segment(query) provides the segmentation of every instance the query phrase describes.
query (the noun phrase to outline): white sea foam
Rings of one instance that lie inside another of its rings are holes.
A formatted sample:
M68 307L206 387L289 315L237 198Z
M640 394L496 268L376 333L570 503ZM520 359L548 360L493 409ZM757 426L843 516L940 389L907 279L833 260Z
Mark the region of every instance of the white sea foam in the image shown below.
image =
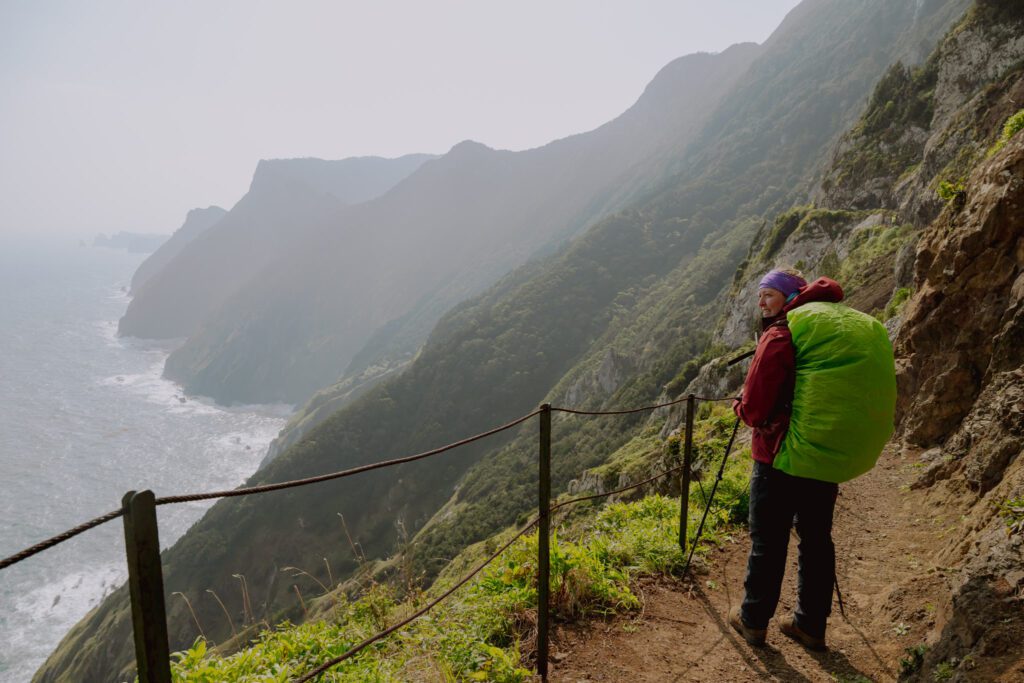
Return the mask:
M62 255L49 254L40 264L19 265L26 272L0 291L0 306L9 313L4 336L0 334L0 358L5 359L4 383L0 383L0 479L9 484L0 498L0 555L4 556L115 507L125 491L151 488L160 495L228 488L239 485L255 471L269 443L284 424L290 406L254 406L220 407L208 400L185 397L180 387L161 376L165 359L180 341L157 342L117 337L117 322L130 297L120 288L141 259L108 250L81 249ZM0 683L21 683L30 677L72 625L124 581L125 574L120 525L116 520L0 572ZM161 546L168 547L211 506L211 501L160 508ZM12 269L0 252L0 277Z
M167 354L159 352L146 371L134 374L128 373L114 375L103 378L98 383L108 387L120 387L149 402L166 408L169 412L179 414L202 414L211 415L224 412L223 408L203 400L187 397L181 386L163 377L163 369Z

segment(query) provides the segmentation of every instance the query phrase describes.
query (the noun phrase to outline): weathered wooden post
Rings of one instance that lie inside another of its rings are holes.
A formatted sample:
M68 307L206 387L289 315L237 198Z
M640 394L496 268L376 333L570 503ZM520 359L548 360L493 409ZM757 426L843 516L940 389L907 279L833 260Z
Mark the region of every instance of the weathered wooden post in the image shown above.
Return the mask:
M547 681L548 672L550 555L549 541L550 533L550 471L551 449L551 404L542 404L539 425L539 495L538 550L538 625L537 648L537 669L542 681Z
M692 451L693 429L696 399L694 394L689 394L687 398L686 407L685 428L683 462L681 477L680 523L679 534L679 543L682 553L686 553L687 542L686 538L688 522L688 504L692 463Z
M133 628L139 683L171 683L170 659L155 501L153 491L146 490L141 492L129 491L122 499L125 538Z

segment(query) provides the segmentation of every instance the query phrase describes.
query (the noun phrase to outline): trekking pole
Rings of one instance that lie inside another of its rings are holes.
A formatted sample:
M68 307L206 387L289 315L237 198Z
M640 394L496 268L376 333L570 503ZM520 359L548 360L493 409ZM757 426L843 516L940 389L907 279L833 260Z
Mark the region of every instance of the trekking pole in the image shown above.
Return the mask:
M834 585L836 592L839 607L841 615L846 618L844 603L840 590L838 582L838 578L836 574L834 574Z
M756 349L753 349L738 356L728 361L726 365L731 366L744 360L752 356L756 353Z
M739 418L737 418L713 486L695 536L690 548L690 551L683 569L684 575L688 572L693 555L699 543L705 522L718 487L719 482L723 479L725 466L733 446L738 430L740 422Z

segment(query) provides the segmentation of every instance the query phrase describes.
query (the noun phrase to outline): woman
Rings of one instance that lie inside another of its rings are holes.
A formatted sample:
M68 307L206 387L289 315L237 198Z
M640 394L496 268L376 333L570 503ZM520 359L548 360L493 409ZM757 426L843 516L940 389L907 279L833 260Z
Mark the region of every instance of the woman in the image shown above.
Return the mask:
M765 643L767 625L776 611L784 574L790 530L795 523L799 541L798 605L795 613L780 620L780 631L810 649L824 650L826 622L830 612L835 572L835 553L831 535L832 521L838 486L834 483L793 476L771 466L783 443L789 425L795 380L796 355L786 318L787 312L812 301L840 302L844 295L837 282L823 276L809 285L798 271L791 269L770 270L760 281L758 295L763 330L745 382L741 398L734 401L734 412L753 430L752 443L753 470L751 479L749 524L752 541L742 606L730 610L729 623L748 643L759 646Z

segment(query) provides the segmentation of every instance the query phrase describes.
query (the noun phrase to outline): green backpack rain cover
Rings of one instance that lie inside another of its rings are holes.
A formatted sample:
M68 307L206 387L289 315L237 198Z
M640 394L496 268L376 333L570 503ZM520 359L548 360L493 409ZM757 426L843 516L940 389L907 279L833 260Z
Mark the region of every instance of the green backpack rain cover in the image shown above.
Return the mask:
M773 467L795 476L837 483L848 481L871 469L894 430L896 387L893 349L884 326L873 317L837 303L812 302L790 311L787 318L796 352L796 374L791 422L783 444L774 461Z

